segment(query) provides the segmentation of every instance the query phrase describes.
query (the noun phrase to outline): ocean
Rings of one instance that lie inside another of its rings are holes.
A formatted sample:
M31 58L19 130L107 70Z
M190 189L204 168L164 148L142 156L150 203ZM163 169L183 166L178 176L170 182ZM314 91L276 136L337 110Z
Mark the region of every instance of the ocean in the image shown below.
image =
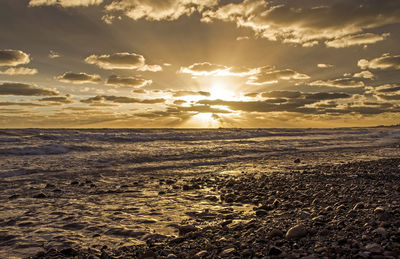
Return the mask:
M4 129L0 130L0 258L8 258L29 256L46 247L64 248L69 246L92 247L106 245L110 247L143 243L143 236L151 234L170 236L176 233L176 224L189 217L191 212L207 209L223 209L225 205L205 197L217 196L216 190L205 188L196 191L174 192L185 177L209 177L212 173L232 175L244 172L272 173L287 170L304 170L317 164L339 164L357 160L369 160L399 156L400 127L375 127L371 128L304 129ZM251 210L251 206L240 205L236 207L230 205L230 209L245 212Z

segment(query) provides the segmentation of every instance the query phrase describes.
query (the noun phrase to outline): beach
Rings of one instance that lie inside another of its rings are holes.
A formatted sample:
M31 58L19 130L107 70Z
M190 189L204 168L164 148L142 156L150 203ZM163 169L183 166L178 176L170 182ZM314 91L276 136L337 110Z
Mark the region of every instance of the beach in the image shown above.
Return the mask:
M400 169L399 128L383 127L315 130L276 129L164 130L1 130L1 210L0 257L8 258L192 258L398 258L400 253Z

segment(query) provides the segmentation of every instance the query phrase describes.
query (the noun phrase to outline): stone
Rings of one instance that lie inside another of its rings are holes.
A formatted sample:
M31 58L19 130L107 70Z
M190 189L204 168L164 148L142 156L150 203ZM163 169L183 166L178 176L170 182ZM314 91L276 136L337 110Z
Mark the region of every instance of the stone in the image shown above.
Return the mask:
M278 248L274 246L272 246L269 250L268 254L269 256L273 256L280 255L282 253L281 249Z
M193 232L198 230L198 228L193 225L183 225L178 227L179 233L180 235L184 235L190 232Z
M220 256L227 256L233 253L234 251L235 253L235 248L226 248L228 249L224 249L220 254Z
M300 163L302 161L298 158L294 160L294 163Z
M379 244L373 243L369 243L371 244L366 245L366 249L373 254L381 254L383 253L383 249Z
M47 198L47 197L44 193L40 193L35 195L34 194L33 198L37 198L42 199L43 198Z
M200 258L206 257L205 256L209 253L205 250L201 250L203 251L200 251L194 255Z
M299 224L289 229L286 234L286 238L289 239L299 239L307 235L308 232L305 226L301 224Z
M256 215L256 216L260 217L264 216L268 214L268 211L267 211L263 209L258 209L258 211L257 209L255 213Z
M277 229L275 229L271 230L268 234L269 239L270 238L277 237L283 237L284 235L284 234L281 230Z
M354 205L356 206L353 207L353 211L354 210L364 209L365 207L364 203L360 202Z
M381 227L379 227L372 232L374 233L382 236L386 236L388 232L387 232L385 228Z

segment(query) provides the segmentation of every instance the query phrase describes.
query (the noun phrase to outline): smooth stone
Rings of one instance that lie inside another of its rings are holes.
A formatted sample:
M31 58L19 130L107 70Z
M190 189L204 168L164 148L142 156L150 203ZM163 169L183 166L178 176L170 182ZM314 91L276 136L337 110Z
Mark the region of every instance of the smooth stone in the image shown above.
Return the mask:
M289 229L286 234L286 238L291 239L298 239L303 237L307 235L308 232L304 225L300 224Z
M380 245L375 243L371 243L371 244L366 245L366 249L373 254L379 254L383 253L383 249Z
M275 237L283 237L284 235L284 234L281 230L277 229L275 229L271 230L268 234L268 237L272 238Z

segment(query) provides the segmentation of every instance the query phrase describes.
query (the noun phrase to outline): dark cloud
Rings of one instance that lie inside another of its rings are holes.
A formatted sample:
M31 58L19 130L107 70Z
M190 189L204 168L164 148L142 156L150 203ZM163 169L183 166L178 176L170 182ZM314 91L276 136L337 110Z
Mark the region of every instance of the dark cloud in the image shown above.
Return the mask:
M57 91L51 89L41 88L37 86L31 84L19 83L14 83L7 82L0 84L0 95L11 95L32 96L55 96L59 94Z
M138 88L143 87L149 85L152 83L152 80L148 80L138 77L132 76L126 77L114 75L113 75L108 78L106 83L109 85L112 85L120 87Z
M134 93L143 94L147 93L147 91L143 89L135 89L131 91Z
M158 65L150 65L146 64L145 59L142 55L137 54L133 53L124 52L122 53L117 53L109 55L110 54L98 55L92 55L86 58L85 61L86 63L95 65L101 68L110 70L115 69L128 69L142 71L150 71L154 72L161 71L162 67Z
M267 84L271 84L276 83L281 80L303 80L311 78L308 75L299 73L293 70L289 69L279 70L275 70L275 68L270 66L265 66L267 67L258 68L256 73L248 78L247 84L262 85Z
M69 95L66 96L51 97L47 97L39 99L38 101L43 102L50 102L57 103L70 104L74 102L71 100Z
M91 83L97 83L101 81L101 77L99 75L95 74L89 74L81 72L82 73L80 73L67 72L62 75L55 78L62 82L67 82L76 84Z
M105 101L109 101L114 103L127 104L137 103L144 104L153 104L164 103L165 99L160 98L156 99L140 99L122 96L116 96L101 95L93 97L87 99L81 100L81 102L86 103L101 103Z
M328 86L341 88L352 87L360 87L364 86L364 83L361 81L356 80L351 78L339 78L337 79L324 81L322 80L315 81L310 83L310 85L315 86L313 85L322 86Z
M6 50L0 50L0 66L17 66L23 64L27 64L30 62L30 58L28 54L20 50L4 49Z
M36 103L26 102L0 102L0 106L19 106L36 107L41 107L46 105Z
M184 15L190 15L196 11L201 11L205 8L214 6L218 4L218 0L170 0L166 1L146 0L121 0L117 1L113 1L106 6L105 9L109 13L107 17L108 23L111 23L115 16L121 13L134 20L142 19L159 21L162 20L175 20Z
M190 96L203 96L208 97L212 95L208 92L204 91L173 91L173 97L177 97Z
M379 35L371 33L365 33L363 34L349 35L339 38L338 38L328 41L325 42L326 46L336 48L341 48L358 45L362 45L373 44L377 42L385 40L386 38L390 36L390 33L384 33L381 35Z
M317 45L322 41L326 40L328 45L336 47L344 47L349 46L363 42L362 44L371 43L378 41L379 35L375 36L365 32L366 30L400 22L400 3L396 1L362 0L344 1L333 1L324 4L311 2L307 3L300 3L296 1L284 1L277 3L260 0L245 0L238 3L230 3L213 10L208 10L203 13L203 22L209 22L216 20L229 21L234 22L240 27L246 27L250 28L260 37L266 38L273 41L281 41L285 43L289 43L300 44L305 47L309 47Z
M86 7L92 5L97 5L101 4L104 0L31 0L29 1L29 5L30 7L43 6L49 6L56 5L64 7L77 7L81 6Z
M362 69L383 69L381 70L387 69L391 69L400 70L400 55L396 55L392 56L389 54L385 54L378 58L375 58L369 61L365 59L362 59L358 61L358 66Z
M269 91L271 92L267 92L261 93L262 98L263 97L274 98L298 98L302 96L302 93L297 91Z

